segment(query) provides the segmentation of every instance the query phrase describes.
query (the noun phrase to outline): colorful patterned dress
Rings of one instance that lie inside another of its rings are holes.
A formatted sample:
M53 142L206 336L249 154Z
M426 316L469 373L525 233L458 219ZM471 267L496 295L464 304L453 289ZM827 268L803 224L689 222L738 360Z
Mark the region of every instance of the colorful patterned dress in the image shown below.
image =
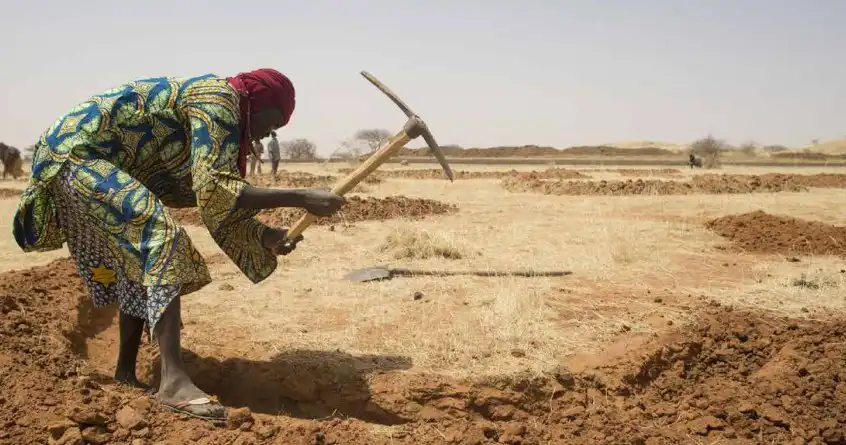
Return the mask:
M122 312L146 320L151 331L172 299L200 289L211 281L207 266L182 226L169 215L166 207L199 207L204 223L218 245L253 283L267 278L277 268L276 256L259 242L265 225L254 218L259 210L235 209L235 202L247 183L240 175L237 164L239 152L239 97L223 77L207 75L189 78L153 78L134 81L93 97L63 115L43 134L36 145L31 178L14 217L13 232L18 245L26 252L59 250L65 241L96 306L117 302Z

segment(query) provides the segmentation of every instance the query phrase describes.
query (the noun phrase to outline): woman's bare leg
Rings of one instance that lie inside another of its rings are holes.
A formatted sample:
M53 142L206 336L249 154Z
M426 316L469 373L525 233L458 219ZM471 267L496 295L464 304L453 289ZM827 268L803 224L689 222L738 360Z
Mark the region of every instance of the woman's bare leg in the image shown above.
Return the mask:
M143 384L137 379L136 372L137 357L144 327L145 321L120 312L119 317L119 330L120 342L119 351L115 375L115 379L119 382L128 384L145 390L149 390L148 386Z
M159 399L167 405L173 406L208 396L204 392L197 388L185 371L181 353L180 330L180 320L181 306L180 297L175 297L170 303L155 327L153 332L160 347L161 365L161 382L158 392ZM190 405L180 408L194 414L209 417L221 417L225 415L224 408L217 403Z

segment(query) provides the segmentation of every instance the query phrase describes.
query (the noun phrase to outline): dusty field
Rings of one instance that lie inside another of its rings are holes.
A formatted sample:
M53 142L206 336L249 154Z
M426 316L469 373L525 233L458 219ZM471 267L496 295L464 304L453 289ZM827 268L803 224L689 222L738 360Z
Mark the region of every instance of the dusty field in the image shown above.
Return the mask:
M0 199L10 198L14 198L19 197L22 193L20 189L10 188L0 188Z
M342 175L315 174L306 172L282 170L280 169L277 174L277 177L273 177L268 174L249 178L254 185L266 187L293 188L325 188L330 189L342 179ZM381 183L382 179L376 175L371 175L352 189L352 193L365 193L369 191L369 186Z
M391 196L383 198L352 196L346 196L347 203L342 210L330 217L317 218L314 224L319 225L346 225L360 221L395 219L396 218L413 219L456 212L459 208L454 204L449 204L430 199L410 198L403 196ZM304 213L302 209L281 208L263 211L257 218L267 224L283 227L293 225ZM171 214L184 224L199 226L203 224L202 219L197 209L191 208L170 209Z
M676 177L682 175L681 170L674 168L650 169L635 169L622 168L618 169L611 169L608 171L614 171L622 176L631 177L657 176L660 177Z
M13 194L4 195L0 295L0 444L347 444L584 444L846 443L846 283L845 182L835 169L726 169L727 176L707 176L681 169L671 181L630 181L635 184L674 182L684 193L538 193L531 187L506 191L499 182L582 184L612 183L623 175L656 175L607 169L560 169L472 166L453 184L432 173L404 173L399 166L386 166L380 180L354 196L342 215L307 229L306 239L267 281L253 286L220 251L202 226L185 227L207 259L216 282L183 301L185 358L195 382L234 409L227 425L217 426L167 413L142 393L117 386L111 379L117 341L115 308L92 309L66 253L22 254L11 237L10 218L17 203ZM382 264L398 267L451 270L570 270L573 275L551 278L416 277L371 283L350 283L340 279L348 270ZM343 175L338 165L296 165L307 174L286 176L329 186ZM155 385L158 362L156 348L143 344L138 375ZM300 214L276 211L261 215L267 221L289 223ZM556 170L579 173L590 178L561 180ZM3 188L20 190L22 181L4 181ZM313 186L290 180L283 187ZM192 211L178 217L189 222Z
M757 175L723 174L695 174L690 179L668 180L660 180L656 179L581 181L549 180L527 176L510 176L502 178L501 183L506 190L516 192L532 192L550 195L675 195L698 194L742 194L764 192L778 192L787 191L792 192L807 191L811 188L846 188L846 174L821 174L805 175L770 173Z
M454 180L471 179L510 178L525 179L563 179L586 178L590 177L576 170L560 168L548 168L540 171L518 171L514 169L508 170L493 170L453 171ZM370 176L378 180L385 178L424 179L447 179L442 169L388 169L376 172ZM345 174L352 172L354 168L340 168L339 172Z

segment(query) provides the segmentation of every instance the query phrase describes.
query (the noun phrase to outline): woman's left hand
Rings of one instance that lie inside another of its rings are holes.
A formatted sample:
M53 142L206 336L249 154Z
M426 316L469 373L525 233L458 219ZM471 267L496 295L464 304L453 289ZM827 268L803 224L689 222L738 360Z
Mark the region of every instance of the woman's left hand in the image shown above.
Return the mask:
M266 248L271 250L277 255L286 255L295 250L297 243L303 240L303 235L299 235L293 239L287 240L288 228L267 228L262 237L262 245Z

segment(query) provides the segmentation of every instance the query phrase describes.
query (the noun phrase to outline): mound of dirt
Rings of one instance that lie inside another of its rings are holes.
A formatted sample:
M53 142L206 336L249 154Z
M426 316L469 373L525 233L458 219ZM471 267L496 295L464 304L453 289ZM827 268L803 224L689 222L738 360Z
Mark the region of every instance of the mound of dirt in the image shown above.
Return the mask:
M562 155L574 155L613 156L677 156L679 155L669 150L655 147L631 148L621 148L610 146L578 146L576 147L570 147L562 150Z
M401 169L396 170L381 170L374 172L371 176L381 179L388 178L415 179L446 179L445 172L441 169ZM499 178L511 174L507 171L457 171L453 170L454 179L476 179ZM343 168L338 171L345 174L354 170L351 168Z
M788 191L792 192L807 191L808 187L802 185L791 175L770 174L766 175L708 175L695 175L691 181L646 180L596 181L550 181L521 178L502 178L501 183L506 190L517 192L532 192L553 195L675 195L698 194L732 194L762 192L777 192Z
M590 179L591 177L579 171L553 167L542 171L536 171L520 172L514 171L511 175L507 176L516 180L526 180L530 181L534 180L553 179Z
M2 188L0 188L0 199L16 198L21 196L23 191L18 189Z
M609 146L578 146L561 149L531 145L514 147L469 148L464 149L456 147L440 147L446 157L474 158L543 157L584 156L665 156L669 155L678 156L677 154L669 150L653 147L648 147L633 149L627 149ZM401 156L414 157L432 157L427 146L422 148L408 148L401 151Z
M815 160L842 159L846 159L846 154L838 154L814 152L779 152L771 154L771 157L776 158L783 159L806 160Z
M681 170L674 168L650 169L627 169L623 168L621 169L609 169L605 171L615 172L623 176L633 177L654 176L676 176L681 175Z
M37 268L1 274L0 297L0 444L130 444L337 444L350 443L389 444L494 443L517 444L567 443L574 444L613 443L636 444L691 443L843 443L846 439L846 320L819 315L811 321L777 318L712 306L696 318L697 323L671 335L659 337L619 359L574 374L562 366L553 372L469 381L397 371L411 366L404 358L356 356L335 351L295 351L268 361L206 357L185 350L186 366L198 385L233 408L224 427L166 412L144 393L118 385L109 377L92 371L91 362L111 363L116 355L116 320L114 308L93 309L71 262L65 258ZM154 382L155 347L142 343L139 371L142 380ZM393 426L389 434L373 434L371 423Z
M806 187L827 188L846 188L846 174L842 174L820 173L822 174L798 175L788 175L795 183Z
M708 221L704 226L720 235L730 239L737 249L749 252L794 255L834 255L846 257L846 227L835 226L816 221L808 221L792 217L773 215L760 211L724 216Z
M439 147L446 157L542 157L557 156L561 154L561 150L551 147L544 147L533 145L515 147L514 146L508 147L504 146L485 148L462 148L445 146ZM415 157L432 157L428 147L420 148L406 148L402 150L400 156Z
M532 179L564 179L591 178L583 174L578 171L561 168L549 168L542 171L527 171L523 172L512 169L508 171L453 171L455 180L481 179L493 179L509 177ZM397 169L393 170L376 171L372 176L383 178L424 179L445 179L446 177L442 169ZM353 170L349 168L343 168L338 171L345 174Z
M330 225L343 224L369 220L382 220L402 218L407 219L416 219L428 216L448 214L459 210L456 205L428 199L400 196L381 198L369 197L347 196L347 203L340 211L331 217L325 218L319 218L312 224L323 225ZM284 227L292 225L305 212L300 209L284 208L262 211L258 216L259 220L267 224L278 227ZM199 226L203 225L199 212L196 208L168 208L169 213L183 224Z
M268 187L291 188L331 188L343 178L330 175L317 175L305 172L296 172L280 172L276 178L269 176L263 176L256 178L250 178L250 183L257 186ZM362 184L372 185L381 183L383 179L371 175L365 179L351 191L356 192L363 192L367 189Z

